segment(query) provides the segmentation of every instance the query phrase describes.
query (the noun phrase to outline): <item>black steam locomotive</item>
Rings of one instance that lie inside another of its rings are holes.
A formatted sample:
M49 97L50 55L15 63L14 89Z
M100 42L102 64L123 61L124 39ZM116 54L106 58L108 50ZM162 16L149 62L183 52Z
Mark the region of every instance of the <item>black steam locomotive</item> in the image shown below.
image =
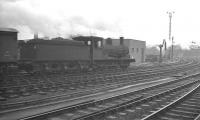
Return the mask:
M75 37L71 40L60 38L55 38L50 40L38 39L34 39L27 41L17 40L17 30L11 29L0 29L0 72L2 73L7 72L11 73L15 71L38 72L62 71L90 70L99 67L110 66L119 66L123 68L128 67L131 62L135 62L135 60L130 58L129 53L129 49L124 46L104 46L103 43L104 39L100 37L88 36L83 36Z

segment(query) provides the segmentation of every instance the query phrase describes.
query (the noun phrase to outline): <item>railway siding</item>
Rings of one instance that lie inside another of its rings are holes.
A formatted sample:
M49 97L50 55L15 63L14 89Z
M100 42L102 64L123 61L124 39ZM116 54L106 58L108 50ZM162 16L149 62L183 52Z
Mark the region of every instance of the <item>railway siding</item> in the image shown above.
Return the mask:
M116 81L118 84L119 85L115 84L117 87L123 86L123 87L112 90L108 90L103 92L93 94L92 96L88 95L88 97L91 97L90 100L86 101L82 101L87 103L86 104L86 105L92 103L97 102L98 100L98 99L92 99L92 97L102 95L100 94L104 94L104 95L108 92L113 94L119 92L123 92L123 90L129 89L132 87L136 87L134 86L124 86L123 81L121 84L120 81L122 79L126 79L128 75L129 79L133 79L134 78L130 76L135 76L137 72L133 74L131 73L124 74L118 75L113 75L112 78L116 79L120 79ZM154 71L149 70L148 73L149 74L142 74L144 72L143 70L139 71L138 70L139 78L137 78L142 80L142 77L146 78L147 78L151 75L155 75L161 76L159 75L166 73L168 76L168 74L172 74L172 72L173 71L174 72L178 70L182 71L184 71L180 69L183 67L183 68L187 68L192 66L195 68L196 68L198 64L195 67L194 65L196 64L190 64L183 66L181 67L181 66L177 68L175 67L171 67L174 69L171 72L170 69L166 69L161 72L159 69ZM43 111L42 113L44 116L45 114L44 110L45 111L49 111L50 112L45 112L48 114L55 112L59 112L61 110L66 108L63 108L64 102L66 102L67 101L63 101L61 102L62 106L60 109L56 109L55 111L56 106L59 107L53 103L49 104L47 102L46 106L36 105L35 105L34 109L33 106L30 106L30 110L31 109L34 111ZM141 94L139 97L137 94L137 96L130 98L132 99L127 99L125 98L121 100L116 100L116 103L120 105L121 104L126 104L122 102L130 102L130 103L138 99L142 99L143 97L147 97L147 95L145 94ZM123 94L113 95L115 96L111 95L110 97L99 99L99 101L99 102L104 101L105 103L106 99L109 99L107 100L116 98L114 99L121 98L118 96L128 96L134 93L124 92L128 95ZM178 76L180 81L186 78L190 78L200 75L198 74L199 73L195 74L185 77ZM95 107L89 107L89 110L92 111L97 110ZM53 111L45 107L48 106L52 108L54 107ZM80 110L79 113L87 113L84 111ZM154 86L152 82L149 82L150 84L152 83L152 87ZM107 106L111 105L112 107L112 104L107 104ZM79 106L85 106L83 105L76 105ZM22 111L27 109L25 108L26 109L21 109ZM29 111L25 111L26 114ZM36 116L40 116L38 113ZM19 110L15 109L18 111L20 111L20 108ZM148 90L148 87L145 89ZM43 107L44 108L39 108L39 107ZM160 80L160 82L162 81L164 80ZM152 91L155 92L156 94L156 91ZM83 98L86 97L85 95ZM144 77L143 75L144 75L146 76ZM143 86L144 87L142 84L141 87ZM1 118L6 118L4 117L3 117ZM184 76L186 75L185 73ZM78 99L80 100L79 97ZM157 70L157 74L156 72ZM141 79L140 77L141 75ZM171 81L173 81L172 79ZM159 82L158 80L157 82ZM79 108L78 106L77 108ZM10 112L12 112L11 110ZM31 119L31 116L30 117Z
M2 119L5 117L3 116L8 117L8 118L4 120L9 120L14 118L12 117L13 115L16 119L17 117L19 118L24 116L24 117L28 115L39 114L44 112L45 110L47 114L47 112L55 109L60 110L65 106L65 107L70 106L74 104L78 104L82 102L84 103L86 101L102 99L101 100L112 98L112 97L127 94L133 94L134 90L136 93L138 90L147 89L150 87L154 87L154 86L166 83L168 81L173 81L177 79L169 78L167 80L166 78L164 82L161 78L161 80L152 81L150 82L137 84L123 89L116 89L112 91L110 91L102 92L98 94L94 94L86 96L80 97L73 99L69 100L65 100L55 103L48 103L45 105L35 105L35 107L32 106L30 107L19 109L14 110L2 111L0 113L0 118ZM28 112L29 111L31 112Z
M84 111L79 111L79 113L82 112ZM126 101L129 103L131 101ZM110 108L105 108L108 109L110 110ZM194 74L193 77L195 76ZM124 104L126 103L121 103ZM198 75L197 73L196 75ZM190 75L190 77L191 77L191 76ZM133 102L133 101L132 100L132 102ZM112 106L112 105L111 104L111 106ZM119 106L120 106L120 105L119 104ZM83 108L84 108L84 107L83 106ZM33 118L34 118L34 117L33 116Z

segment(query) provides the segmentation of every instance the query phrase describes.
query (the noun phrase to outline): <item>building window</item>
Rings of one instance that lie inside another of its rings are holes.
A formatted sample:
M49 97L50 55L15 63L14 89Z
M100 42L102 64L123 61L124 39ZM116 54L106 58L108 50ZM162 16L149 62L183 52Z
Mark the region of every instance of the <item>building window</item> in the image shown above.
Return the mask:
M120 39L120 45L123 45L124 43L124 39Z
M98 47L101 48L102 46L102 41L98 41Z
M134 52L134 48L132 48L132 52Z
M112 45L112 40L111 39L107 39L106 42L107 45Z
M87 45L91 45L91 41L87 41Z
M139 52L139 48L137 48L137 54Z

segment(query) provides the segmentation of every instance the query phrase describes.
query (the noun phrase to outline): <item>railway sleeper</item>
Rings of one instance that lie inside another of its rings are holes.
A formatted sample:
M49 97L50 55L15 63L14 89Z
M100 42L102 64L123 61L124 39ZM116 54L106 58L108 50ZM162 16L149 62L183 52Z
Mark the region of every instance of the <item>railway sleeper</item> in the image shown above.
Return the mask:
M179 106L174 109L179 110L181 110L188 111L196 113L200 113L200 109L192 108L185 107Z
M164 116L162 117L158 118L160 119L154 119L157 120L181 120L179 118L175 119L177 118L172 118Z
M199 101L187 101L183 102L183 104L187 104L193 106L191 105L196 106L200 106L200 105ZM200 110L200 107L199 108Z
M173 119L172 120L175 118L175 119L179 119L180 120L180 119L187 120L193 120L194 118L194 116L183 115L181 114L177 114L173 112L168 112L164 114L165 117L172 118L169 120Z
M185 103L181 103L182 108L183 107L190 108L200 109L200 107L195 104L196 105L192 105L189 103L190 104L183 102Z
M178 110L174 109L170 111L172 111L172 112L177 114L189 116L196 116L200 113L188 111L182 110Z

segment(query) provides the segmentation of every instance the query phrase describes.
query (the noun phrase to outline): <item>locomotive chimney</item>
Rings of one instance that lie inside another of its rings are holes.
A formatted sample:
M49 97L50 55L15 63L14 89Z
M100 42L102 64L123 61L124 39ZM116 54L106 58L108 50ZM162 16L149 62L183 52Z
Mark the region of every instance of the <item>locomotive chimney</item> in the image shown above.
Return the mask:
M120 37L120 45L124 45L124 37Z
M125 37L120 37L120 40L123 40L124 38Z
M34 35L34 39L38 39L38 33L35 33Z

